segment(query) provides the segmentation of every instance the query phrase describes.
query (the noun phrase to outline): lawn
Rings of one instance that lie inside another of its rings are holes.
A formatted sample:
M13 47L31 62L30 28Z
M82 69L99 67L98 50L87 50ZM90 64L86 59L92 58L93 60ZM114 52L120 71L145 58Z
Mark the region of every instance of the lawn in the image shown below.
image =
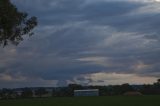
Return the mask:
M135 96L129 97L131 96L108 96L106 97L67 97L49 98L41 98L27 99L9 100L0 100L0 106L160 106L160 96Z

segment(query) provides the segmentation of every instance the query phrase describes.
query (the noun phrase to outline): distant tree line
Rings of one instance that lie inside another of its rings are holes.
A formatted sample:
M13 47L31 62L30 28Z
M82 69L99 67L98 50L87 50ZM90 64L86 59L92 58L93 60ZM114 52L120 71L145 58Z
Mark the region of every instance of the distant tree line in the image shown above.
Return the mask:
M77 84L70 84L66 87L61 87L49 88L45 87L37 88L26 88L12 89L8 89L4 88L0 90L0 99L8 99L25 98L42 97L70 97L74 96L74 90L92 89L99 89L99 95L102 96L122 95L127 92L139 92L143 94L144 95L160 95L160 79L158 79L156 83L152 84L142 85L129 85L128 83L120 85L116 85L102 86L84 86Z

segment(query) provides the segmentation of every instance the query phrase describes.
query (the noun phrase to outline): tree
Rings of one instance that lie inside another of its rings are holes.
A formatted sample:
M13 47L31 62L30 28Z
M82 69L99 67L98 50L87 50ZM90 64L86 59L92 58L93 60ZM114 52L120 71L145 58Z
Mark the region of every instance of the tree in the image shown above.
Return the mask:
M15 94L14 93L12 89L8 89L4 88L0 91L0 98L3 99L8 99L13 98L11 97Z
M124 93L130 91L134 91L133 87L127 83L123 84L122 84L120 88L121 89L121 93Z
M0 46L1 46L5 47L4 46L8 45L8 43L13 43L11 44L18 45L23 39L23 35L29 35L29 36L33 35L32 29L33 30L37 25L37 18L33 16L34 17L28 17L28 14L25 12L18 11L18 10L15 5L14 5L9 1L11 0L0 0Z
M24 88L22 93L21 96L23 98L28 98L33 97L33 91L29 88Z
M39 89L35 90L35 95L39 96L37 97L42 97L44 95L48 93L45 88L37 88Z
M160 79L159 80L158 78L157 83L160 84Z

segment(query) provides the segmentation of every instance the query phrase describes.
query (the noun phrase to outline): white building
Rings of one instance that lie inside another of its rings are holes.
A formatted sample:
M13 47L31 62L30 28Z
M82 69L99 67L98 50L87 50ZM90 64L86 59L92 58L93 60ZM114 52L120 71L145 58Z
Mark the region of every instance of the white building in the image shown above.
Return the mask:
M99 96L99 89L88 89L86 90L74 90L74 96Z

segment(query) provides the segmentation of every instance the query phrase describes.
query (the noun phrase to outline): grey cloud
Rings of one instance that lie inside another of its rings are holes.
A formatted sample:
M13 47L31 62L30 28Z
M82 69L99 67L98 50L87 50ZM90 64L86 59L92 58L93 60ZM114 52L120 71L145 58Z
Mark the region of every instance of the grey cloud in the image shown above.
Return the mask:
M99 1L86 3L86 0L48 0L47 2L44 0L33 0L35 1L26 0L20 1L14 0L14 3L20 8L27 11L32 15L36 15L39 20L39 25L34 36L28 39L28 38L17 47L9 47L1 50L0 59L0 74L4 73L13 77L14 78L20 75L24 77L33 78L33 77L38 78L49 81L50 80L59 80L58 85L63 85L69 80L74 82L74 78L77 77L77 80L81 80L89 84L89 83L93 81L78 76L89 74L96 73L103 71L109 73L113 72L126 74L130 73L145 76L150 76L159 77L159 65L160 59L159 55L160 51L159 46L159 13L150 13L131 15L131 13L136 12L140 8L149 5L148 3L130 2L111 2ZM10 82L3 82L2 85L6 86L10 84ZM33 85L34 82L25 82L24 86L28 84ZM44 82L39 82L39 85L44 84ZM85 58L93 58L86 61ZM145 68L145 65L149 65L150 67ZM20 86L23 82L19 82ZM98 60L95 58L100 57ZM102 82L101 80L98 81Z

